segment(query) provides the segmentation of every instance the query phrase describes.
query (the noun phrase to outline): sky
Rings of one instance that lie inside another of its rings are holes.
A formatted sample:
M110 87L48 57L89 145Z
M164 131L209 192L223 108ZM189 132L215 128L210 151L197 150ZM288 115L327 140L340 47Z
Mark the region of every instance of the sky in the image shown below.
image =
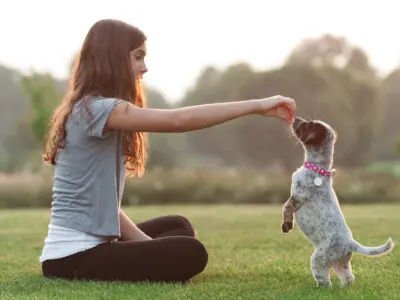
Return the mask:
M87 32L93 23L104 18L112 18L119 19L141 28L148 37L147 48L147 65L149 70L144 79L146 84L155 88L171 101L179 100L188 88L193 86L198 75L204 67L212 65L222 69L237 62L247 62L256 70L263 70L279 66L289 54L293 47L303 39L329 33L347 38L350 42L363 48L369 56L373 65L383 74L400 65L400 20L398 16L400 5L394 0L345 1L341 0L330 1L316 0L248 0L244 1L206 0L144 0L140 1L104 0L57 1L37 0L9 0L2 3L0 13L0 64L26 72L33 68L38 71L48 71L58 78L66 78L72 55L77 52Z

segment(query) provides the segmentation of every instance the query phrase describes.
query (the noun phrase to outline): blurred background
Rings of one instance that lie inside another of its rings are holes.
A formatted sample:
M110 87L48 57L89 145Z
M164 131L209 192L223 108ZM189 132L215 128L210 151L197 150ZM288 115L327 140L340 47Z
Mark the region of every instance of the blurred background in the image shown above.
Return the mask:
M400 48L398 6L395 1L300 1L209 1L76 1L62 2L13 0L2 3L0 21L0 208L49 207L51 202L52 168L44 164L41 158L49 117L65 91L71 63L91 25L101 18L116 18L140 27L148 37L147 63L149 70L144 79L149 106L156 108L170 108L207 103L242 100L279 94L297 99L298 116L321 119L338 131L334 166L338 171L335 177L336 191L342 203L375 203L400 202ZM303 162L303 151L290 134L288 127L279 120L250 116L208 129L182 134L150 134L150 159L147 172L143 178L128 179L123 205L164 203L283 203L289 197L291 173Z

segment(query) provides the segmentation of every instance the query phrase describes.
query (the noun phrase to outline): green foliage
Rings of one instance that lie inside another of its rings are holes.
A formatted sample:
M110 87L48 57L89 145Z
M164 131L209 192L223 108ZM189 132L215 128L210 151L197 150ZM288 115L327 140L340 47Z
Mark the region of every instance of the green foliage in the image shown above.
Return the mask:
M368 74L363 74L352 69L342 69L331 66L315 67L305 64L291 64L281 68L264 72L255 72L241 65L233 66L218 75L215 72L213 82L206 81L207 77L201 76L196 87L191 90L182 101L182 106L208 103L216 99L230 101L263 97L278 94L290 96L295 98L299 109L297 115L301 116L321 119L329 123L338 131L340 138L337 147L337 155L336 162L341 165L361 166L369 162L379 117L379 101L380 91L375 79ZM288 138L285 132L277 121L253 116L230 122L217 127L186 134L191 149L199 155L206 155L217 159L221 165L232 166L239 166L243 165L256 168L277 162L287 169L293 169L298 163L302 154L293 147L294 141ZM206 85L207 89L201 88ZM201 77L205 82L200 81Z
M28 96L31 104L32 112L31 128L35 137L39 142L43 141L47 132L50 119L52 114L60 99L60 95L57 90L54 80L51 75L34 73L28 76L23 76L21 80L22 87Z
M400 157L400 138L397 143L397 152Z
M24 115L24 111L29 107L29 103L24 97L24 95L20 87L17 83L19 76L18 72L0 65L0 170L12 168L16 165L10 162L10 157L13 153L13 152L18 149L10 147L8 139L18 135L15 129L19 124Z
M149 142L150 146L149 151L149 159L147 167L150 168L156 167L171 168L180 164L179 157L183 147L184 143L182 135L175 134L155 133L149 133ZM146 86L145 90L149 108L166 109L171 108L171 105L165 99L162 94L161 94L152 88Z
M221 70L211 66L205 68L180 102L170 103L160 93L146 86L149 106L155 108L168 108L217 102L242 100L270 96L276 94L291 96L296 99L298 108L297 116L322 119L334 127L338 133L338 140L335 151L335 166L362 167L376 161L397 159L396 145L400 107L400 70L395 70L383 80L377 76L364 50L349 43L345 38L326 35L301 41L289 55L283 66L267 70L255 70L245 63L238 63ZM294 147L296 142L290 135L288 128L278 120L264 118L257 116L249 116L206 129L182 134L149 133L150 145L149 168L161 167L165 168L203 166L240 167L260 169L270 166L289 171L297 167L304 153L300 147ZM50 116L61 94L65 92L65 82L58 82L46 74L35 73L23 77L22 86L29 99L30 109L29 123L24 115L1 116L0 143L0 168L10 170L19 168L28 162L28 156L16 149L38 149L42 143ZM21 103L19 99L7 102L15 93L2 94L6 87L0 91L1 105L8 105L12 102ZM34 139L26 137L23 146L19 140L20 135L26 135L30 130ZM4 119L13 130L7 130ZM13 85L9 77L6 85ZM2 81L2 73L0 68L0 84ZM11 118L15 123L11 124Z
M353 286L348 288L341 288L338 277L332 272L333 289L317 289L309 266L312 248L296 226L292 232L286 235L280 232L281 206L247 205L234 206L230 205L187 205L185 206L156 206L124 208L125 212L136 222L168 214L179 214L188 218L192 223L196 231L196 236L205 246L209 255L208 265L203 272L193 278L189 284L143 283L130 284L125 282L112 283L89 281L75 281L44 278L38 261L48 229L49 210L32 210L0 211L0 266L0 299L144 299L189 299L193 300L202 299L288 299L292 300L309 299L400 299L400 290L398 286L400 253L398 246L389 255L373 259L355 254L352 261L356 279ZM400 224L399 205L368 205L350 206L344 205L342 209L349 225L358 241L366 245L371 246L383 244L389 236L396 238Z
M345 39L327 35L319 38L305 40L298 45L289 56L284 67L257 73L244 63L233 65L221 71L208 66L199 76L195 87L190 90L181 102L181 106L203 104L218 101L232 101L263 97L279 94L293 97L298 102L298 116L322 119L330 124L338 131L340 138L336 150L337 156L335 160L338 165L361 166L367 164L371 159L373 143L379 127L377 125L381 120L381 97L380 84L363 50L349 44ZM236 120L220 126L185 134L191 149L196 155L211 158L210 165L217 164L227 166L260 168L276 163L288 170L294 168L299 162L303 153L293 148L294 141L287 138L282 129L275 120L267 120L263 118L249 117L244 119Z

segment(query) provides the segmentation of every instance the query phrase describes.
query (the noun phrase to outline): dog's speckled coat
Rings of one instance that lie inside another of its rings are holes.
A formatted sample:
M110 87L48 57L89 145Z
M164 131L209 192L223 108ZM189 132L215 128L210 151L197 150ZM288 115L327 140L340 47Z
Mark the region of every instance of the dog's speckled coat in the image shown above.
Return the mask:
M354 251L367 256L385 255L395 247L390 237L383 246L373 247L366 247L355 241L342 213L334 190L332 186L332 177L322 176L309 169L302 166L293 173L292 177L291 196L283 206L282 215L282 232L289 232L293 226L293 213L299 228L315 247L314 251L311 257L311 269L315 280L318 286L331 287L329 271L332 266L344 286L354 281L350 260ZM332 168L334 147L336 139L336 132L327 124L321 121L312 121L308 122L300 118L296 118L292 126L293 133L303 146L305 153L305 160L328 170ZM313 180L319 176L323 182L319 187L315 185Z

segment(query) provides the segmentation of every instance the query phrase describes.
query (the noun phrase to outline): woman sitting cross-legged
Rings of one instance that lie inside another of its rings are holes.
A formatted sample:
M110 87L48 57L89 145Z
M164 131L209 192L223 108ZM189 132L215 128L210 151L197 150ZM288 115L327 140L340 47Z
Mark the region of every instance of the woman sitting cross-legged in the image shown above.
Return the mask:
M125 180L126 176L143 176L147 158L146 147L146 132L187 132L210 127L251 114L274 117L291 122L295 111L295 100L277 95L269 98L227 102L171 109L151 109L146 107L140 80L147 69L145 64L146 48L146 38L142 31L133 26L117 20L102 20L95 23L89 31L75 62L68 91L53 114L44 160L54 166L53 198L49 228L40 259L44 276L69 279L177 282L185 282L204 270L208 261L208 253L203 243L196 239L192 225L183 215L162 216L136 224L130 220L121 208Z

